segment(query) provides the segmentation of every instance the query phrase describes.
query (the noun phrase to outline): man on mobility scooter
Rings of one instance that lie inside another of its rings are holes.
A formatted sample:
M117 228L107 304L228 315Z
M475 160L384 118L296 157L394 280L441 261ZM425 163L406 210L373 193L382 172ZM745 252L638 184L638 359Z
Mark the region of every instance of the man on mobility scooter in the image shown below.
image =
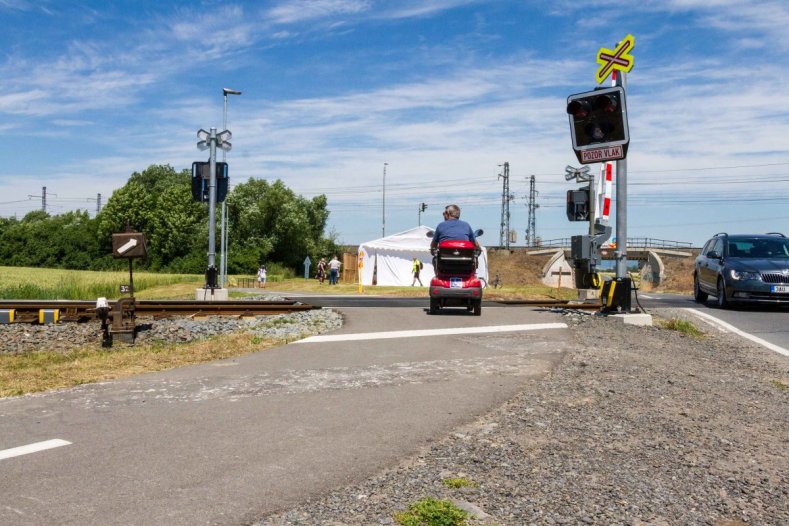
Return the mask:
M430 314L437 314L440 309L452 306L465 307L476 316L481 315L482 287L480 280L476 278L477 261L481 248L476 238L483 233L480 229L475 233L467 222L460 220L460 208L453 204L446 206L443 216L445 220L438 225L433 233L430 252L434 255L433 264L435 275L429 287L430 299Z

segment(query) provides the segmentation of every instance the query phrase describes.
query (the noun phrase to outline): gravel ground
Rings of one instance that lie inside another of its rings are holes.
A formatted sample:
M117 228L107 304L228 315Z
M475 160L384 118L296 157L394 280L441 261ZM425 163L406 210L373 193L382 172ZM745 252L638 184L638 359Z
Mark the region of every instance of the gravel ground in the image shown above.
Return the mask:
M735 336L710 330L700 339L666 329L625 326L610 318L567 314L575 344L549 377L529 383L519 396L389 470L291 510L265 518L257 525L396 525L392 514L425 497L451 499L474 514L469 525L589 524L610 525L789 525L789 360ZM462 476L476 485L450 490L442 480ZM682 318L689 315L665 310L660 316ZM691 318L695 325L705 331L705 325Z
M218 316L197 319L175 318L155 320L150 317L137 317L138 333L135 341L139 344L155 342L174 343L185 343L239 331L246 331L256 336L287 340L293 340L301 337L330 331L342 326L342 316L327 308L286 314L258 316L251 319L240 319L236 317ZM13 354L32 352L45 347L50 352L65 352L87 346L100 346L102 339L101 323L96 322L82 324L70 323L51 325L40 325L20 324L0 325L0 353ZM249 299L274 301L283 299L275 296L254 296Z

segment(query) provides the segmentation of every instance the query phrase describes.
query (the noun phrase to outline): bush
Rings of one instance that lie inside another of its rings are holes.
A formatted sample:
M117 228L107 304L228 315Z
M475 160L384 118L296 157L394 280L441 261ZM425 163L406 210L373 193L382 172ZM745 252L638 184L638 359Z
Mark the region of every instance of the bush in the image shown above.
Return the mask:
M394 518L397 522L403 526L461 526L465 525L468 514L448 500L439 500L428 497L409 505L408 511L395 513Z

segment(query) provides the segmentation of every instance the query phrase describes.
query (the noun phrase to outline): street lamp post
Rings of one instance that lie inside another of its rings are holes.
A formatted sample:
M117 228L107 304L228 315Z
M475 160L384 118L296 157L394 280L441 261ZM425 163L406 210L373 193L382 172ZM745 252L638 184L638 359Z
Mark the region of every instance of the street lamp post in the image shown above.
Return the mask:
M386 168L388 164L386 161L383 166L383 181L382 204L382 237L385 237L385 199L386 191L385 193L386 177Z
M227 209L226 200L223 200L221 211L221 230L220 234L221 238L220 273L220 288L224 288L227 277L227 240L228 232ZM227 95L241 95L241 91L235 90L228 88L223 88L224 107L223 108L223 130L227 130ZM226 159L226 151L223 149L223 163Z

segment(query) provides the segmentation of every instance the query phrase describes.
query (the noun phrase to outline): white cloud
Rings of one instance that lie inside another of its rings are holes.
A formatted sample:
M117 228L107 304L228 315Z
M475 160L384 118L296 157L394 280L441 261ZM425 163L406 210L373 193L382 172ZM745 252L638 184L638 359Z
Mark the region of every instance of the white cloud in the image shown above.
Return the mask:
M33 3L27 0L0 0L0 9L15 10L25 11L33 9L34 7Z
M749 41L749 47L753 47L754 39L752 35L757 34L763 35L762 46L772 48L789 49L789 35L786 30L789 20L789 4L783 1L767 1L748 3L732 1L723 1L708 4L702 1L696 2L681 2L681 4L689 4L702 14L702 23L711 27L746 36Z
M369 0L285 0L275 7L267 11L266 18L276 24L289 24L317 19L324 19L338 16L357 15L368 11L371 6Z
M412 1L400 0L395 7L391 7L383 11L380 17L385 18L397 19L417 17L430 16L440 12L471 4L480 3L481 0L420 0Z
M206 12L196 13L192 11L186 11L169 22L172 37L188 49L200 49L207 59L218 58L246 47L255 42L259 37L258 33L260 29L254 20L250 20L244 9L238 6L225 6ZM160 33L159 37L167 39L169 35Z

